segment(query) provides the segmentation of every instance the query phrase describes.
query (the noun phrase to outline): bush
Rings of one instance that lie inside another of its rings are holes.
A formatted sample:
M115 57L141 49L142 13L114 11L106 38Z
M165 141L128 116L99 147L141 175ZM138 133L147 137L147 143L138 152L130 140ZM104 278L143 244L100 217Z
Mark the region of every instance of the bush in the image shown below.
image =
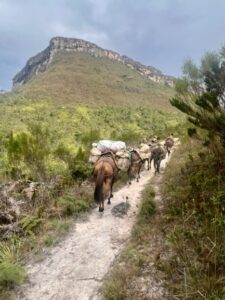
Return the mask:
M36 217L38 216L33 216L29 215L28 216L22 217L19 222L20 225L25 235L34 235L34 232L35 234L42 223L43 221L43 219Z
M9 243L3 242L0 243L0 282L3 286L9 283L12 284L21 284L23 281L25 276L25 272L24 268L19 265L19 261L20 257L19 252L20 244L15 240L13 239L8 242Z
M77 200L68 196L63 196L65 197L60 197L57 202L63 214L64 215L68 216L80 213L81 212L87 211L90 207L90 203L86 200Z
M152 216L155 212L155 202L153 201L155 196L155 194L152 188L150 187L148 187L148 188L144 190L143 195L143 199L140 212L140 218L144 218L145 220Z
M4 262L0 263L0 283L3 284L9 284L7 283L14 284L21 284L23 281L25 277L25 272L24 268L19 265L8 262Z
M42 126L38 124L30 124L27 131L17 132L11 132L7 144L7 150L9 162L11 164L13 173L17 176L22 175L22 169L23 163L34 178L42 178L45 174L45 161L50 152L49 139L49 133L47 129ZM18 172L15 171L17 168Z

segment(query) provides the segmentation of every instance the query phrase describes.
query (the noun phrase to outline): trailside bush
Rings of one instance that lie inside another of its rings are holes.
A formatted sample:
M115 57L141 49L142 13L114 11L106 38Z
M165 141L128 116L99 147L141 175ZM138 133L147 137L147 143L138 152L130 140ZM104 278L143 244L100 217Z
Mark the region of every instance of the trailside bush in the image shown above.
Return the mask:
M44 127L39 124L28 124L28 131L16 132L11 132L7 143L7 147L8 159L11 166L11 173L20 176L24 175L22 166L25 165L29 172L32 177L39 179L46 176L45 167L45 162L50 152L50 137L48 129ZM17 171L14 170L17 169Z
M12 284L21 284L23 281L25 277L25 272L24 268L19 265L13 263L7 262L4 262L0 263L0 284L5 285L9 283Z
M63 214L64 215L69 216L80 213L81 212L87 211L90 207L90 202L89 202L86 200L82 199L78 200L73 198L69 196L62 196L64 197L60 197L57 201L57 204L61 210Z
M20 284L23 282L25 275L25 271L23 267L19 265L19 260L20 256L19 251L20 244L15 240L12 239L11 241L8 241L8 243L4 242L0 242L0 287L1 285L14 284Z

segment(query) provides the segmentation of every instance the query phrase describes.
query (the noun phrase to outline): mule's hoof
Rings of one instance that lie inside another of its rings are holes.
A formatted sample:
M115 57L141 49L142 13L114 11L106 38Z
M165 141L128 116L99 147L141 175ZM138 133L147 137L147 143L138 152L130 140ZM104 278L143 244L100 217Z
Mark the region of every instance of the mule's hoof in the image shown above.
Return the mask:
M112 203L109 201L106 203L109 205Z
M99 212L103 212L104 210L104 208L99 208Z
M129 185L131 185L131 182L129 182Z

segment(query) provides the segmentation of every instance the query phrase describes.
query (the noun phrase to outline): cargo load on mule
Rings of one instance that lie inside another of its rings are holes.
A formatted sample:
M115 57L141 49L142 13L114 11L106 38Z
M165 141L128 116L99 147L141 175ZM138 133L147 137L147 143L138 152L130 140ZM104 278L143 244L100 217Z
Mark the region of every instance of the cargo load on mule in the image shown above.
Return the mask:
M124 142L120 141L103 140L100 140L97 144L97 149L103 153L109 151L113 152L114 154L119 151L123 151L126 150L126 144Z
M150 155L150 149L149 145L142 143L141 143L139 147L138 152L142 160L148 159Z
M124 142L120 141L102 140L101 139L98 143L94 143L92 144L92 148L90 151L89 162L94 164L99 158L102 154L107 152L111 152L116 155L118 153L124 156L127 151L126 150L126 145Z

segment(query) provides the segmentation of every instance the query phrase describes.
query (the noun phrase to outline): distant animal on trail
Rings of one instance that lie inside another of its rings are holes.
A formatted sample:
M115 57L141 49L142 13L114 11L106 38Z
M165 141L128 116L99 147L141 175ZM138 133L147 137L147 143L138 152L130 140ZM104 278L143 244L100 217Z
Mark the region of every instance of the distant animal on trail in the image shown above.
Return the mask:
M123 171L127 172L128 176L128 181L130 185L131 183L131 178L137 176L137 182L139 181L141 168L143 164L144 164L146 160L149 160L149 155L147 159L142 159L139 150L131 149L133 150L125 151L120 151L116 153L115 157L117 164L118 168L122 171Z
M172 135L166 139L164 146L168 154L168 157L170 155L171 151L172 148L174 144L174 140Z
M148 171L150 167L149 161L150 163L150 145L146 143L141 143L139 147L138 152L142 160L144 165L146 164L147 161L147 167ZM144 139L145 142L147 142L147 139Z
M152 160L153 160L155 172L155 176L158 173L160 173L160 169L161 161L166 158L166 152L161 145L159 145L153 149L152 150L150 158L150 167L151 169L151 164Z
M102 154L96 162L94 166L94 170L93 173L95 181L95 185L94 198L95 202L99 205L99 212L103 212L104 210L104 200L108 198L108 204L112 204L111 203L110 199L113 197L112 190L114 182L119 170L115 161L115 159L113 153L109 152Z
M144 164L144 160L141 159L140 154L134 149L130 151L131 158L130 159L130 165L128 171L128 181L130 185L131 183L131 178L136 176L137 174L137 182L139 182L140 177L140 173L142 165Z

